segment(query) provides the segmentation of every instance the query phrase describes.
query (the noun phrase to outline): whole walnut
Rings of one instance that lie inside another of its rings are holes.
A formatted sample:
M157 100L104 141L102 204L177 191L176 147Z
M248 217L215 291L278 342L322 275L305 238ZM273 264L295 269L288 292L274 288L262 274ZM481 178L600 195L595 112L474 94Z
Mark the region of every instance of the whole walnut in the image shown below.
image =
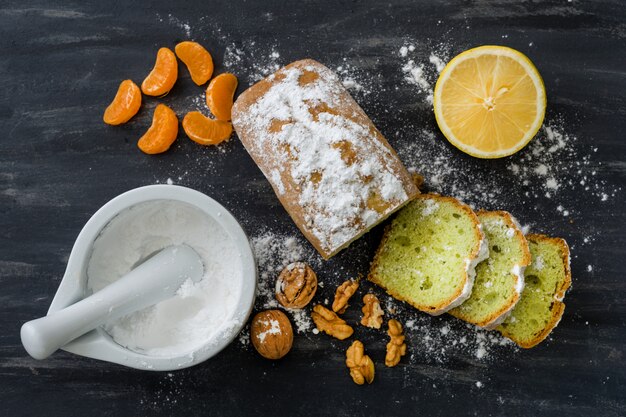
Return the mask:
M251 342L257 351L265 358L275 360L284 357L291 349L293 342L293 330L290 322L287 316L281 310L268 310L259 313L254 317L251 324L250 333Z

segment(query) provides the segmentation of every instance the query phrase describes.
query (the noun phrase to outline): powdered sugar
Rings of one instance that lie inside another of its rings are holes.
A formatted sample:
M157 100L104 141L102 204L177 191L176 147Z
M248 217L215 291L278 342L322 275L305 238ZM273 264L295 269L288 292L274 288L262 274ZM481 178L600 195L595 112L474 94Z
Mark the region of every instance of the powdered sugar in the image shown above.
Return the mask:
M268 329L258 333L257 336L260 342L263 342L267 336L268 335L274 335L281 334L281 330L280 323L276 320L269 320L269 322L267 321L262 321L261 324L267 327L267 328Z
M408 345L415 348L409 348L411 353L410 362L425 363L446 363L454 356L458 355L478 361L483 362L491 360L496 349L518 350L513 343L496 332L484 330L457 320L451 319L447 316L437 317L431 317L420 314L409 314L403 309L398 315L401 321L403 317L411 317L403 323Z
M230 43L226 48L223 59L223 64L226 69L237 74L245 74L250 81L254 82L266 77L280 68L283 64L280 58L280 54L275 46L260 46L254 41L248 41L241 43Z

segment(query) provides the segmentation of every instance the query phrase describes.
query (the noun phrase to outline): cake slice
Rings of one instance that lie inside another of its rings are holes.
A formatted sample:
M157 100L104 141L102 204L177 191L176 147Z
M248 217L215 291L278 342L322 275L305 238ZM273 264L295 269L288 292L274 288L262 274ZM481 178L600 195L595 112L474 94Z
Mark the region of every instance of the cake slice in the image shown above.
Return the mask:
M385 232L372 264L368 279L385 289L390 295L432 315L438 315L461 304L470 296L473 285L476 265L488 256L488 246L476 214L466 205L453 198L430 194L424 194L419 196L400 211Z
M232 123L242 143L272 186L277 196L300 230L326 260L331 257L403 206L420 192L394 151L370 119L349 94L337 76L328 68L313 60L305 59L290 64L249 88L239 96L232 110Z
M531 234L526 236L532 258L532 262L525 271L525 286L520 300L511 313L509 317L496 329L523 348L531 348L543 341L558 324L563 314L565 305L562 301L565 293L571 284L570 257L568 245L565 240L537 234Z
M530 264L531 258L527 241L514 218L507 211L481 211L477 214L489 243L489 257L476 266L476 277L471 296L461 305L449 311L451 315L477 326L489 329L494 328L505 320L517 303L524 286L524 269Z

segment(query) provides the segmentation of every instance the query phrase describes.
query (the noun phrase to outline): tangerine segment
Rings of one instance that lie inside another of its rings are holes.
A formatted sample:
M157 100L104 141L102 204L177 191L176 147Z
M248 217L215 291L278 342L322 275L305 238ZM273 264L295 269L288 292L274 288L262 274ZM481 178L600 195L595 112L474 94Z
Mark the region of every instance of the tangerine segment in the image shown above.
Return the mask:
M434 109L437 122L441 130L449 142L465 153L481 158L498 158L511 155L526 146L541 126L545 115L546 101L545 89L540 74L530 60L520 52L510 48L501 46L482 46L464 52L452 59L441 73L434 90Z
M228 73L224 73L217 76L210 82L206 92L206 98L207 104L212 114L218 119L223 121L227 121L231 120L231 111L233 104L234 95L237 88L238 82L237 78L232 74Z
M177 56L187 67L190 73L192 80L198 85L203 85L211 78L214 67L211 54L203 47L198 43L189 41L185 41L176 45L175 50Z
M120 85L114 99L104 112L103 121L110 125L118 125L126 122L132 118L138 111L141 105L141 92L138 86L131 80L124 80Z
M160 48L158 52L154 67L147 77L144 80L141 86L141 89L144 94L151 96L162 96L168 93L173 87L177 79L178 73L178 63L175 54L168 48Z
M167 151L175 140L178 134L178 120L176 114L167 106L163 104L159 104L156 108L153 117L152 125L144 135L139 140L137 144L140 150L147 154L157 154Z
M201 113L197 111L194 111L187 113L182 122L183 128L188 137L195 142L202 145L216 145L229 138L232 133L232 125L230 122L218 120L213 120L205 116Z

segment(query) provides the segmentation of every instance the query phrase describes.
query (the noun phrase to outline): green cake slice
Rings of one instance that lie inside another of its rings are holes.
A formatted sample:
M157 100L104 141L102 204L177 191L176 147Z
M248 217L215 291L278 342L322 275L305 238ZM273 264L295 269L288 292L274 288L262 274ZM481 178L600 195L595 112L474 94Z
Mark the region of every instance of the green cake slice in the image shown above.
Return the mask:
M400 211L386 230L371 267L368 279L385 289L390 295L432 315L438 315L463 303L471 295L476 265L488 256L488 246L476 214L466 205L453 198L430 194L422 194Z
M514 218L506 211L481 211L477 214L489 243L489 257L476 266L476 277L471 296L461 305L449 311L451 315L477 326L489 329L493 329L505 320L517 303L524 286L524 269L530 264L531 258L527 241Z
M522 293L521 298L509 317L497 328L503 335L516 343L523 348L531 348L543 341L558 324L564 312L565 305L562 301L565 293L571 284L570 257L568 245L565 240L531 233L527 238L532 258L532 262L525 271L525 287Z

